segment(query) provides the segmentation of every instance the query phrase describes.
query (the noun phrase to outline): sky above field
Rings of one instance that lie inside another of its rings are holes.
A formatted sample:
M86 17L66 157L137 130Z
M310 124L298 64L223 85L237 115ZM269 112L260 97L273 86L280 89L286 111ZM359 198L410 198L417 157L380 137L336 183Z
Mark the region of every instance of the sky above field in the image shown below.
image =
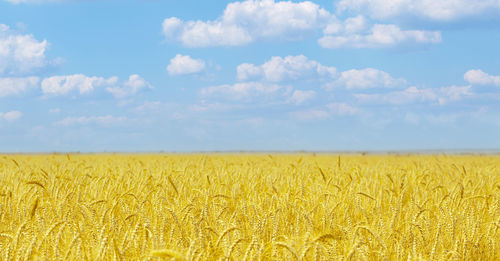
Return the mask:
M362 150L490 149L500 149L500 0L383 0L293 1L251 0L245 1L151 0L0 0L0 152L76 151L146 151L313 150L317 151Z

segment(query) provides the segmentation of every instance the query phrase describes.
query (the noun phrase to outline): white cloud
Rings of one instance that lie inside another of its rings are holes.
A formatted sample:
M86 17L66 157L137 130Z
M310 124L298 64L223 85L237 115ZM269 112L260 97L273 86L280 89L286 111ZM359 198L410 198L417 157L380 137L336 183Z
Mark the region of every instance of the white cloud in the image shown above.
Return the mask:
M408 43L428 44L435 43L440 43L442 39L441 33L437 31L409 30L403 30L393 24L376 24L367 29L367 21L361 16L347 19L343 24L334 23L328 26L324 29L324 36L318 40L319 45L325 48L377 48L390 47L401 44Z
M481 70L470 70L465 73L464 78L468 83L476 85L485 85L500 86L500 76L496 76L490 75L486 73Z
M407 82L401 78L395 78L386 72L371 68L367 68L359 70L354 69L338 73L335 67L326 66L303 55L296 56L274 57L260 65L256 65L247 63L241 64L237 67L237 80L245 81L234 84L221 85L204 88L199 93L204 98L222 98L226 100L267 103L272 104L282 104L301 105L314 99L317 95L317 90L296 90L292 87L283 84L297 81L301 81L330 91L334 89L361 89L394 88L406 86ZM356 114L359 110L342 103L332 103L328 108L323 110L335 115ZM364 94L359 94L361 100Z
M364 16L358 15L360 16L352 17L347 19L343 22L336 20L329 24L324 28L323 33L328 35L331 34L340 34L338 33L349 34L356 33L365 30L368 26L368 21L366 20Z
M123 98L131 96L139 92L141 90L151 88L153 87L139 75L136 74L130 75L127 81L120 83L119 78L115 76L108 78L94 76L90 77L82 74L74 74L76 75L54 76L43 79L41 86L42 92L46 95L53 96L66 95L72 92L76 91L80 94L87 94L92 92L99 88L106 88L106 91L110 93L117 98Z
M292 88L288 86L284 86L275 84L267 84L259 82L247 82L243 83L238 83L231 85L228 84L224 85L215 86L204 88L200 91L201 96L206 97L216 97L236 101L268 101L272 100L281 99L285 100L289 97L292 92Z
M462 100L465 97L471 96L475 95L471 92L471 86L457 86L453 85L453 86L446 87L442 87L439 89L438 100L439 104L443 105L449 103L449 102L458 101Z
M397 105L407 104L411 103L420 102L436 101L438 97L435 90L429 89L419 89L413 86L401 91L390 92L385 94L353 94L360 102L379 103L385 103Z
M378 24L370 25L370 22L361 15L349 18L342 22L331 13L310 1L297 2L266 0L245 0L247 1L229 3L222 16L215 20L205 21L183 21L175 17L168 18L163 21L163 33L167 40L180 42L184 45L190 47L225 46L239 46L248 44L258 40L276 39L281 40L294 40L301 39L307 35L314 35L322 29L324 36L317 41L323 48L379 48L411 43L424 44L440 43L442 39L441 33L437 31L415 30L404 30L394 24ZM338 10L345 10L349 7L366 4L369 0L350 0L340 2ZM403 2L411 0L399 0L395 2ZM386 2L379 5L388 5Z
M48 42L45 40L39 41L32 35L25 35L17 34L11 31L8 26L0 23L0 75L6 75L27 74L42 68L52 63L46 59L45 53L48 48Z
M3 97L13 95L17 95L25 92L29 89L36 88L38 87L39 79L38 77L28 77L24 78L0 78L0 97Z
M288 102L293 104L298 105L302 104L312 99L316 96L316 92L311 90L304 91L300 90L295 90L292 94L290 98L289 97Z
M242 63L244 64L240 64L237 68L237 79L243 81L254 78L260 77L264 74L262 69L260 66L256 66L252 64L246 63Z
M323 65L317 61L311 60L302 54L297 56L273 57L268 61L261 65L257 65L246 63L242 64L237 67L237 79L241 81L252 80L263 80L269 82L278 82L294 80L317 81L323 82L322 86L328 89L332 89L336 87L344 87L348 89L361 89L383 87L396 87L406 84L405 79L396 79L392 77L386 72L371 68L356 70L350 70L338 73L336 68Z
M226 25L220 22L208 21L209 22L193 21L183 22L176 18L169 18L163 21L163 31L167 40L174 40L181 41L185 46L194 47L219 46L235 46L248 44L254 40L245 29L235 25Z
M186 46L194 47L217 46L233 46L244 45L253 42L258 39L274 38L285 39L295 39L299 38L304 34L311 33L327 24L334 16L318 5L309 1L295 3L290 1L258 0L248 0L246 1L229 3L224 11L223 15L216 20L208 21L183 21L174 17L165 19L163 23L163 32L167 40L173 40L182 42Z
M381 87L386 88L390 88L404 85L407 82L402 78L396 79L391 76L386 72L382 71L372 68L367 68L359 70L356 69L352 69L341 73L339 78L324 86L329 89L336 87L344 87L348 89L360 89L377 88Z
M59 76L55 76L44 79L41 84L42 92L49 95L64 95L74 90L78 90L79 93L82 94L88 93L99 87L106 86L112 86L116 85L118 81L118 77L112 77L107 79L102 77L89 77L82 74L74 74L76 75Z
M24 115L19 111L11 111L4 113L0 112L0 119L2 119L11 122L19 119Z
M439 1L429 0L340 0L336 5L338 12L346 11L366 14L373 18L380 19L384 19L408 16L415 16L438 21L450 21L472 16L479 16L485 13L493 11L497 12L500 11L500 2L497 0L443 0Z
M458 101L473 94L470 90L472 86L453 86L437 88L424 88L420 89L414 86L413 86L401 91L390 92L383 94L353 94L360 102L377 103L399 105L415 103L421 103L436 102L441 105L444 105L453 101Z
M330 78L335 76L337 72L335 68L321 65L319 62L309 59L303 55L297 55L299 56L273 57L270 60L259 66L254 66L256 65L246 63L242 64L237 67L237 76L238 80L246 80L258 78L262 78L268 81L274 82L278 82L286 80L295 80L299 79L323 77Z
M136 74L132 74L134 75L130 75L128 80L122 84L122 87L108 87L106 90L111 93L114 97L119 98L123 98L135 95L137 93L143 89L151 89L152 85L143 79L140 75Z
M194 59L189 56L185 56L178 53L175 57L170 60L170 64L167 66L167 70L170 75L184 75L189 74L198 73L204 70L206 66L204 61L200 59Z
M94 124L108 126L114 124L121 123L127 120L125 117L116 117L109 115L105 115L107 116L91 116L71 117L67 117L61 120L54 123L55 126L61 126L82 125L87 125Z

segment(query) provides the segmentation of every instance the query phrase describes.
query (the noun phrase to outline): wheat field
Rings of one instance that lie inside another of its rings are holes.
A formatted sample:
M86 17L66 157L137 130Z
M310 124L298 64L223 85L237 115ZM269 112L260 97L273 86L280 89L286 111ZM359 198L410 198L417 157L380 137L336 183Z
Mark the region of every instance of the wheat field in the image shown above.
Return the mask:
M407 155L363 155L293 154L253 155L245 154L173 155L4 155L0 157L0 260L411 260L500 260L500 156Z

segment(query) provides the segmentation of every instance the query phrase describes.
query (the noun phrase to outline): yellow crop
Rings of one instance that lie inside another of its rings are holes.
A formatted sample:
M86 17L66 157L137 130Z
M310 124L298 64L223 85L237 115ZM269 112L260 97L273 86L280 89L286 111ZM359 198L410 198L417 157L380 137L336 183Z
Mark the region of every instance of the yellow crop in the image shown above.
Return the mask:
M444 155L406 156L320 155L227 155L0 155L0 260L342 260L403 260L410 259L433 260L500 260L500 156L450 156Z

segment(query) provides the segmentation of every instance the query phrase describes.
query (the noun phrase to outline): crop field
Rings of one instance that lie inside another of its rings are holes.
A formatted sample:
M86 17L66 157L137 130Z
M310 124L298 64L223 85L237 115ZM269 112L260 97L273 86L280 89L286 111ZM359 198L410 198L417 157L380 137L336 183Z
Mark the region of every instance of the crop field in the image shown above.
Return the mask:
M500 156L396 155L261 154L157 155L72 155L0 155L0 260L410 260L500 260Z

